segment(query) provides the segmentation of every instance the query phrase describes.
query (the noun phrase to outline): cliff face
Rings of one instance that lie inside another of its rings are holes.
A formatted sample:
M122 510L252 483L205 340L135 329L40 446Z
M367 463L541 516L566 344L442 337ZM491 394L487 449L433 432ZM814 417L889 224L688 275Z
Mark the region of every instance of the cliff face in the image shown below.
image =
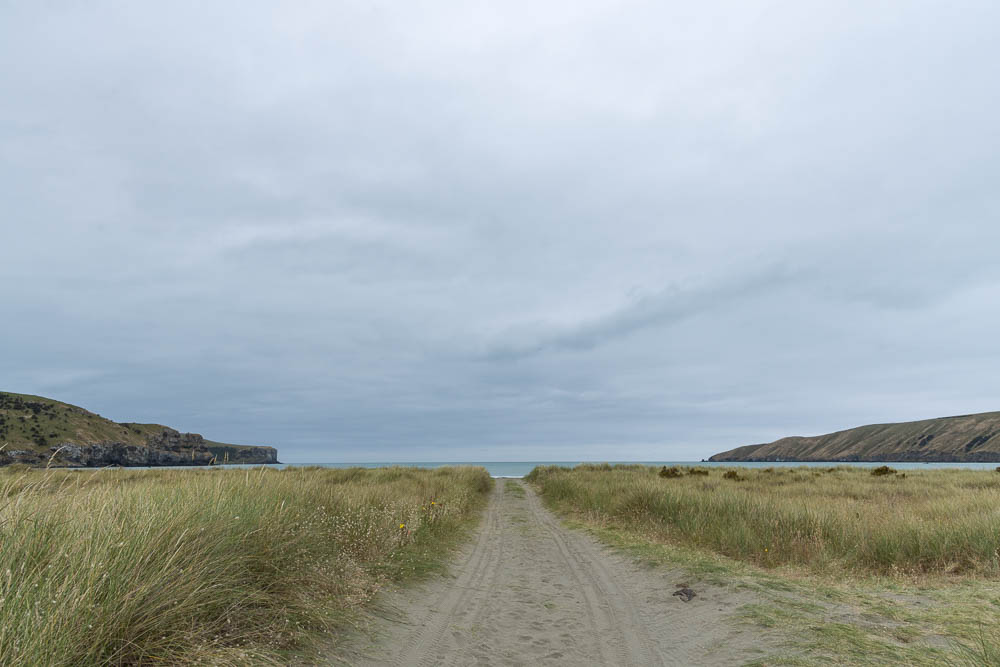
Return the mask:
M113 465L129 466L190 465L209 465L214 457L205 446L202 436L195 434L183 434L165 427L161 432L150 436L145 444L139 445L128 442L106 441L83 445L72 442L64 442L44 448L0 450L0 465L15 463L26 463L32 465L47 465L77 467L99 467Z
M209 442L199 434L183 433L157 424L117 423L75 406L40 397L0 392L0 466L15 463L76 467L209 465L223 460L213 449L224 448L231 451L229 463L277 463L277 451L272 447L255 447Z
M1000 462L1000 412L987 413L892 424L870 425L815 437L787 437L770 443L744 446L714 455L708 460L722 462L759 461L899 462Z
M231 445L206 441L206 446L215 458L216 462L220 464L261 464L278 463L277 451L274 447L264 446L249 446Z

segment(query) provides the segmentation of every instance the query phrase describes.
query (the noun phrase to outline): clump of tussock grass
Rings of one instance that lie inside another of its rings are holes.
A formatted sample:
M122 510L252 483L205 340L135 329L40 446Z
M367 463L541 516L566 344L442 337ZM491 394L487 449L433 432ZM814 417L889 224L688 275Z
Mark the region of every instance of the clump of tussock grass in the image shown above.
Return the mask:
M892 575L955 574L1000 575L1000 551L996 537L1000 532L1000 485L993 471L931 470L913 472L905 479L898 475L872 476L868 470L844 467L815 470L805 468L728 470L721 477L681 477L666 485L657 482L656 467L643 471L574 469L538 467L527 477L556 508L605 526L616 525L670 542L692 546L764 566L798 565L824 572L864 572Z
M0 486L0 598L0 665L172 664L283 664L313 633L334 631L344 623L351 609L368 601L386 579L410 576L432 569L457 528L473 514L493 482L482 468L355 470L260 469L241 471L35 471L4 475Z
M705 476L709 475L708 469L686 466L682 467L676 466L662 466L656 474L662 478L677 478L685 475L690 476ZM635 470L635 468L629 467L622 467L616 469L628 470L630 469Z

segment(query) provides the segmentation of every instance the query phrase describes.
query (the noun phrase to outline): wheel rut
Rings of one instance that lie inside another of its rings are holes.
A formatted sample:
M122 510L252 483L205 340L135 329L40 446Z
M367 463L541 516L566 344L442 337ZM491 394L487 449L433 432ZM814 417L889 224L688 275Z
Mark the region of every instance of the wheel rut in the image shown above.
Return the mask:
M698 585L698 597L686 605L672 594L682 573L664 568L652 570L607 549L583 532L568 530L545 508L529 484L498 479L476 537L455 557L450 575L384 596L383 605L393 610L394 620L378 619L373 630L348 643L333 660L354 665L389 665L411 667L483 665L601 665L630 666L734 664L762 655L728 618L742 601L730 590Z
M606 644L615 648L615 655L613 661L605 654L605 664L626 665L664 665L663 659L654 648L635 607L631 596L625 592L603 562L607 558L588 537L567 532L541 504L536 494L528 493L527 499L534 518L548 533L549 538L555 542L568 567L575 572L574 577L586 591L595 608L595 617L602 618L602 623L598 630L604 637Z

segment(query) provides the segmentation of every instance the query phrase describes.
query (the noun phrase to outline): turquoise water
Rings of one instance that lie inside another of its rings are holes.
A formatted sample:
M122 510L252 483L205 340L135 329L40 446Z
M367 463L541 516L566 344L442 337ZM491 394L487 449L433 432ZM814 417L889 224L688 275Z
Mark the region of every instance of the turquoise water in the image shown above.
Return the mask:
M269 467L303 466L310 465L334 468L362 467L371 468L391 466L409 466L425 468L435 468L444 466L469 465L485 467L492 477L522 477L528 474L534 467L544 465L575 466L584 462L576 461L541 461L495 462L470 461L466 462L354 462L332 463L299 463L277 464ZM838 466L871 467L886 465L898 470L921 469L984 469L991 470L998 467L998 463L915 463L911 462L893 463L875 463L749 462L741 464L685 461L630 461L616 462L612 461L608 463L638 464L658 466L665 465L693 465L709 467L727 467L738 466L751 468L782 467L825 467ZM256 466L225 466L229 467L258 467Z

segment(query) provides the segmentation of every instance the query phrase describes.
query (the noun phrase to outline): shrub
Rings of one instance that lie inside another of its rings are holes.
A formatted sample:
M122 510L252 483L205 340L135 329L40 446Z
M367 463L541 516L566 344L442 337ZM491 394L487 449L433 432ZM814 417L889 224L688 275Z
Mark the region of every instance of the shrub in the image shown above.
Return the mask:
M733 470L728 470L723 474L723 478L728 480L737 481L742 481L744 478L739 475L737 471Z
M676 465L669 468L662 466L658 473L659 477L664 478L677 478L683 476L680 470Z
M873 476L883 476L895 474L896 472L895 470L887 466L883 465L876 468L872 469L870 474Z

